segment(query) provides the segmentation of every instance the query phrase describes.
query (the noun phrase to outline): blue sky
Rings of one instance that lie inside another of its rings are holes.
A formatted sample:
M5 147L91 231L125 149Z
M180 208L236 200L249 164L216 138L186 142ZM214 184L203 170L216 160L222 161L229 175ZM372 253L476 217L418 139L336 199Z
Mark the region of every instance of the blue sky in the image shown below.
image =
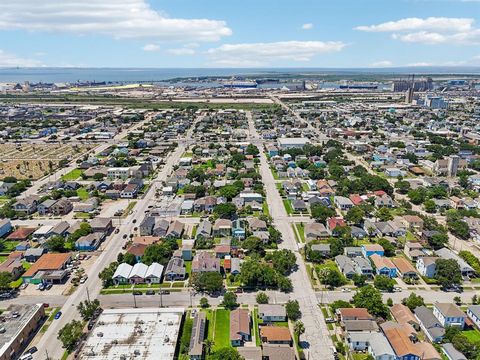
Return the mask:
M0 5L0 66L70 66L95 67L371 67L419 66L423 65L480 66L480 0L240 0L1 0Z

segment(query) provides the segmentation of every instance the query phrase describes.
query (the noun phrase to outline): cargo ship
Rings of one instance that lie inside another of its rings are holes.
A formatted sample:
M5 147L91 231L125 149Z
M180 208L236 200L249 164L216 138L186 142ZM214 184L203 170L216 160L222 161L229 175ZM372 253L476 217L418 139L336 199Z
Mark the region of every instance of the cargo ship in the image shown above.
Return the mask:
M258 84L254 81L247 81L249 80L243 81L237 81L233 80L235 81L227 81L223 83L224 88L257 88Z

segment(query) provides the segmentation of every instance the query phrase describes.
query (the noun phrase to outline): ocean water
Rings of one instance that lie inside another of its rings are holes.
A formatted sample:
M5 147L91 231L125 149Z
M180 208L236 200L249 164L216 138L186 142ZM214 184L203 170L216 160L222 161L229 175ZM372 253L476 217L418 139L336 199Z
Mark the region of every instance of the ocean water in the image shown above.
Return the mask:
M78 81L117 82L159 82L175 78L229 77L234 76L247 76L264 75L275 77L280 75L291 74L313 75L317 76L322 75L389 74L408 74L412 73L423 74L480 74L480 68L433 68L418 68L359 69L333 69L311 68L259 68L255 69L225 68L112 68L0 68L0 82L17 82L21 83L27 81L34 83L40 82L49 83L61 83L66 82L73 83Z

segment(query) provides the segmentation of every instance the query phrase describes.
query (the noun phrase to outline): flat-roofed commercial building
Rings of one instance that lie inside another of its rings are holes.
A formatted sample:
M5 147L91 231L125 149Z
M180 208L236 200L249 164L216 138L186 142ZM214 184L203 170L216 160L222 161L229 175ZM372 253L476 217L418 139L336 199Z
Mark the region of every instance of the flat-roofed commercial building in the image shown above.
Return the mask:
M128 309L107 309L100 316L81 350L79 358L93 360L113 360L139 358L146 360L173 360L184 309L182 308L130 308Z
M45 315L43 304L35 304L26 306L16 305L12 305L4 312L0 316L2 320L0 324L0 360L8 360L17 358L31 339L41 323Z

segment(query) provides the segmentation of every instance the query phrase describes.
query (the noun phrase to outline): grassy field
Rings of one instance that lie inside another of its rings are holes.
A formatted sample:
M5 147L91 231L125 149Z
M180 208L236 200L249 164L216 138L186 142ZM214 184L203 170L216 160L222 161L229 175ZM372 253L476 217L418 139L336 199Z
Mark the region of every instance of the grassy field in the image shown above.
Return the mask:
M300 237L301 242L305 243L306 242L305 238L304 225L301 223L296 223L295 225L297 229L298 233Z
M215 320L214 338L215 344L214 349L217 350L226 347L230 347L230 311L223 309L216 309Z
M291 200L285 199L283 199L283 203L286 211L288 215L294 214L292 213L294 212L290 201Z
M73 169L73 170L62 176L61 179L65 181L72 181L76 180L83 174L83 170L79 169Z
M461 333L466 336L469 340L473 342L477 342L480 341L480 331L479 331L475 329L474 330L470 330L464 331Z
M0 248L2 252L11 252L15 250L15 247L20 243L17 241L1 241L0 244Z
M87 200L89 197L89 192L83 187L79 187L81 188L77 189L77 196L82 200Z
M256 307L254 310L253 317L253 321L254 333L256 341L256 346L261 346L261 341L259 333L258 320L258 310Z

